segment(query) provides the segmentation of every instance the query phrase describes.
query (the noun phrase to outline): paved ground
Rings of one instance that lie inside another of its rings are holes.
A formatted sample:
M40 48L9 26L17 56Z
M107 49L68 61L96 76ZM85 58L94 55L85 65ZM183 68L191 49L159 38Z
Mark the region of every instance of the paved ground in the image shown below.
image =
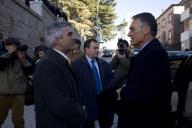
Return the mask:
M25 120L25 128L35 128L35 116L34 107L33 105L31 106L25 106L24 118ZM1 127L4 128L13 128L13 126L11 118L11 111L10 111L8 116L3 126ZM178 97L177 93L173 93L172 98L172 103L171 101L173 111L177 110L176 109L176 108L178 101ZM118 118L116 115L114 119L114 124L112 128L116 128ZM112 58L111 57L102 58L108 62L110 62ZM96 124L96 128L99 128L98 121Z
M25 128L36 128L35 125L35 117L34 106L32 105L30 106L25 106L24 110L25 109L24 115L25 123ZM10 111L7 118L4 123L2 127L3 128L13 128L13 126L11 118L11 111ZM112 128L116 128L117 120L117 116L115 116L114 124ZM99 126L97 122L96 123L96 128L99 128Z
M32 105L30 106L25 106L24 111L24 116L25 124L25 128L35 128L35 117L34 106ZM13 128L13 126L11 118L11 112L10 110L7 118L5 121L3 126L1 127L4 128Z

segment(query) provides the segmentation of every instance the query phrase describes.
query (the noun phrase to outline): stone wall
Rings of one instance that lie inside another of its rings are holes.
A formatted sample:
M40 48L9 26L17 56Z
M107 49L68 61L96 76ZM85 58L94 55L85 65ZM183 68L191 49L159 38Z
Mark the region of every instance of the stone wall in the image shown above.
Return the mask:
M28 45L31 51L37 46L44 43L44 38L45 28L58 19L49 11L49 10L43 3L42 1L31 1L30 3L30 7L26 5L25 4L22 0L0 0L0 32L3 36L3 39L7 39L5 38L12 36L20 38L22 43ZM80 38L79 34L75 33L76 38Z
M30 47L34 47L40 44L41 42L40 38L43 36L42 33L43 30L41 26L43 25L43 21L41 17L35 12L23 3L22 1L18 0L0 0L0 33L2 33L4 38L4 39L10 36L12 36L20 38L23 44L27 44Z

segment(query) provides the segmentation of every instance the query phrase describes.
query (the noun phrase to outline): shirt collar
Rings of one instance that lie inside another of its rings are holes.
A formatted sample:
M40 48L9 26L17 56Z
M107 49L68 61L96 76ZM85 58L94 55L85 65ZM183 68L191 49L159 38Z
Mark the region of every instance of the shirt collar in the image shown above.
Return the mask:
M85 55L88 61L91 62L93 59L89 57L86 55Z
M70 60L66 55L65 53L64 55L64 53L57 50L58 49L52 48L66 59L69 60Z
M145 44L141 47L140 51L146 47L149 42L151 42L151 39L150 41L143 43Z

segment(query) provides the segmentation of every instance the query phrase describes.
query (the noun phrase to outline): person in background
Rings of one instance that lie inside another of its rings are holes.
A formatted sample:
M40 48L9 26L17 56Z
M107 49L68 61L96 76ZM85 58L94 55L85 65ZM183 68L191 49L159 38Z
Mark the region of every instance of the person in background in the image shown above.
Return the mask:
M27 59L25 53L19 50L20 43L18 39L14 37L10 37L5 40L5 47L7 51L6 53L1 56L0 57L0 83L1 81L0 88L0 127L1 127L8 114L9 109L12 109L12 119L14 126L14 128L24 128L24 121L23 117L24 111L24 103L25 99L24 95L27 83L27 80L26 75L30 75L33 73L32 68L32 63L28 60Z
M73 39L74 47L74 49L70 52L68 54L69 59L70 57L71 62L73 62L78 59L82 56L83 56L84 53L82 52L80 48L81 46L81 41L78 39Z
M47 50L47 48L42 46L40 46L36 48L34 54L34 59L36 65L43 57L45 57Z
M130 53L128 49L129 45L127 41L122 39L119 39L117 44L118 48L116 52L116 55L115 55L110 63L111 67L114 72L114 77L117 78L128 73L130 62Z
M95 121L99 121L100 128L111 128L113 121L113 113L109 112L109 108L105 108L101 103L99 99L100 94L105 87L109 84L112 78L112 74L110 66L106 61L100 58L98 58L99 50L99 46L98 42L94 39L89 39L85 41L84 45L84 49L85 55L80 58L74 62L73 61L73 66L78 77L78 79L80 83L80 87L83 101L82 104L86 106L85 107L87 111L87 120L83 127L84 128L94 128Z

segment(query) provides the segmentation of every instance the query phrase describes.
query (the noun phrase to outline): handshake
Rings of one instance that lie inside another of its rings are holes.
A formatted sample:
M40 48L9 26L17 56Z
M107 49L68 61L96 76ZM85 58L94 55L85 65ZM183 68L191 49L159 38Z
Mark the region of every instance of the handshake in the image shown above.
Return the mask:
M121 89L125 86L127 80L127 76L128 74L126 73L115 79L109 84L109 86L104 89L99 96L99 100L100 104L101 104L105 107L107 108L111 108L113 112L117 112L118 110L118 105L121 98L120 97L120 93Z

